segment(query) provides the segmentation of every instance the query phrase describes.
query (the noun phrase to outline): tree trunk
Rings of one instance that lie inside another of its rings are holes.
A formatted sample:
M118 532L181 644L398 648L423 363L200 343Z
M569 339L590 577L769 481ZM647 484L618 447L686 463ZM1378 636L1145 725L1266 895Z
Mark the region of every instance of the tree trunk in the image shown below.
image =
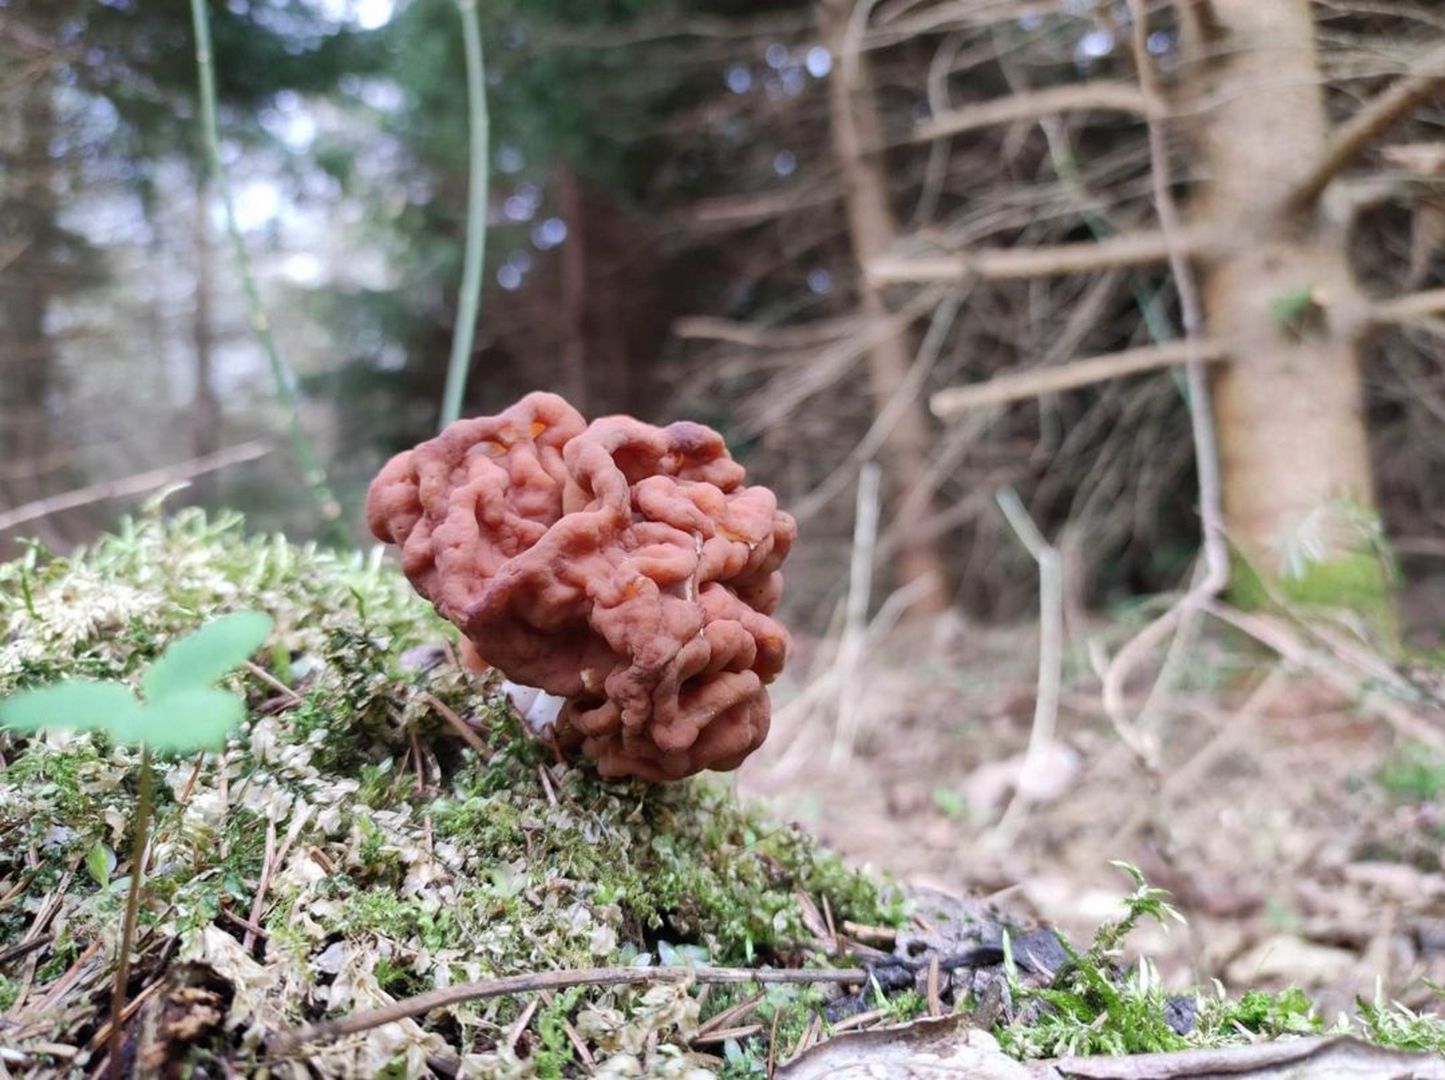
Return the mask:
M1374 501L1355 332L1327 313L1355 309L1359 295L1347 257L1344 228L1316 209L1299 216L1286 209L1290 194L1325 152L1329 134L1309 0L1214 0L1210 10L1219 36L1208 53L1215 58L1204 79L1199 134L1208 183L1199 210L1212 246L1205 264L1204 299L1211 334L1234 358L1219 369L1213 380L1226 528L1242 562L1237 579L1243 599L1263 585L1292 597L1379 613L1389 610L1388 575L1372 549Z
M882 161L866 149L882 145L882 129L864 59L860 54L854 74L847 63L837 63L829 83L832 144L840 169L853 254L859 266L859 303L869 324L891 316L880 288L867 279L866 265L892 248L897 228L889 198L887 178ZM931 437L928 417L920 400L911 400L884 446L882 456L890 497L894 502L921 487L928 467ZM935 541L908 539L899 546L895 570L896 584L901 586L930 575L937 585L918 603L916 611L937 611L949 606L949 573ZM867 358L870 387L875 412L881 412L897 394L912 362L909 331L903 329L871 346ZM824 44L836 59L844 57L853 0L818 0L817 17ZM936 506L931 497L922 511L925 518L932 517Z
M52 446L49 405L55 386L55 349L47 323L53 298L63 273L57 254L57 197L54 182L55 166L51 151L57 128L50 70L35 70L32 64L28 73L15 81L0 109L6 114L0 124L0 173L7 177L0 205L0 291L0 453L20 478L6 484L7 502L20 503L36 497L45 484L43 465Z
M194 392L191 416L192 436L192 456L199 458L216 452L221 444L221 410L214 386L212 373L213 343L212 329L214 248L210 228L210 185L203 173L198 173L195 186L194 236L195 246L194 304L192 314L192 333L194 353ZM211 501L215 494L215 475L207 474L192 480L192 494L195 501L201 503Z
M584 416L588 411L587 285L586 211L580 183L573 166L564 162L559 169L558 188L560 208L564 220L569 223L569 233L560 253L561 306L563 318L562 378L566 397Z

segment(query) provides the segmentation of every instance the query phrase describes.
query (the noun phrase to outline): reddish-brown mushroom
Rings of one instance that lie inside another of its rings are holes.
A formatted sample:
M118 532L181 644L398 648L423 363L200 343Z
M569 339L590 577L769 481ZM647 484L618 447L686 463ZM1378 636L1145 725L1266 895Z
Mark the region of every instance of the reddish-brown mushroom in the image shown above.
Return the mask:
M533 393L497 416L457 421L435 438L394 457L371 484L367 506L369 525L379 539L401 546L403 570L420 593L461 630L477 654L513 680L569 699L556 725L560 743L594 758L602 775L675 779L706 769L731 770L760 745L768 732L770 708L765 686L779 674L788 653L788 636L771 616L782 590L780 570L797 530L766 487L744 485L745 475L714 430L688 421L658 428L621 415L586 423L568 403L554 394Z

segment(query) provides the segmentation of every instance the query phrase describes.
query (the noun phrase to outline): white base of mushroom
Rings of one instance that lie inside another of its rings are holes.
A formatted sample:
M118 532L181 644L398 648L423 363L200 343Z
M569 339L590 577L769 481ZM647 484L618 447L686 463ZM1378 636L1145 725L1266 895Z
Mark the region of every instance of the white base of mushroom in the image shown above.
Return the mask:
M533 735L544 736L555 723L566 700L540 689L519 684L507 680L502 683L502 691Z

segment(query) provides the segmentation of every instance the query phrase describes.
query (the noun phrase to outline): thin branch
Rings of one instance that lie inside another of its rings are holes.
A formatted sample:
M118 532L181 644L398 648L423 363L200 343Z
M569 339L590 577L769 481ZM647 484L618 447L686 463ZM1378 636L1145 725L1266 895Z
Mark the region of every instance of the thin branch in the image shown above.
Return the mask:
M909 255L885 255L871 260L866 269L871 281L881 285L906 283L1028 280L1163 263L1169 260L1169 242L1162 231L1137 234L1127 234L1096 241L1037 248L989 249L953 254ZM1182 233L1177 240L1186 255L1195 254L1201 243L1193 233Z
M819 983L862 984L870 977L864 969L741 969L677 966L657 967L618 967L566 970L506 976L434 990L378 1008L355 1013L342 1019L310 1025L285 1035L279 1042L280 1053L290 1053L305 1043L339 1038L469 1001L540 990L559 990L582 986L613 986L646 983L691 982L702 984L728 984Z
M1019 93L938 113L928 121L917 126L904 141L914 143L934 140L991 126L1034 120L1064 112L1095 111L1123 112L1142 116L1147 110L1147 101L1137 87L1124 83L1095 81L1060 86L1043 90Z
M1420 742L1437 750L1445 749L1445 733L1440 727L1414 712L1405 703L1380 691L1379 681L1366 673L1354 673L1300 641L1287 626L1267 616L1247 613L1211 601L1204 606L1205 611L1273 650L1288 662L1316 675L1357 704L1361 712L1379 716L1404 737Z
M463 273L441 413L441 427L459 419L470 362L482 287L489 177L488 158L489 121L485 91L483 49L475 0L456 0L462 24L466 63L470 150L468 211Z
M965 412L987 406L1064 391L1161 368L1187 363L1196 358L1196 351L1186 342L1172 342L1077 360L1063 365L1003 375L976 384L948 388L931 395L930 406L935 415L945 420L953 419ZM1215 342L1198 342L1196 359L1205 363L1219 362L1227 357L1224 349Z
M772 327L708 316L686 316L673 320L671 333L679 339L717 341L758 349L810 348L833 343L853 336L865 326L866 320L853 316L793 326Z
M1438 47L1426 53L1411 65L1411 72L1362 106L1350 119L1336 130L1322 157L1289 196L1286 205L1291 211L1303 211L1314 204L1334 177L1349 166L1383 135L1404 120L1445 82L1445 47Z
M937 308L912 365L886 404L878 413L860 441L834 470L806 496L790 507L791 514L799 525L807 522L845 488L861 462L871 459L881 451L891 433L904 418L922 389L923 383L936 363L965 295L963 290L944 299Z
M1370 307L1368 315L1371 323L1378 325L1409 323L1445 316L1445 287L1408 294L1375 302Z
M256 440L187 461L154 469L127 477L101 482L31 502L0 514L0 531L11 529L19 525L64 511L110 499L142 494L207 473L260 458L274 450L269 442Z
M1206 346L1202 339L1204 316L1196 278L1188 260L1189 239L1172 192L1168 155L1163 128L1153 117L1162 115L1161 97L1147 47L1147 11L1142 0L1129 0L1134 21L1135 53L1140 57L1139 78L1146 97L1151 101L1148 131L1152 177L1157 211L1168 252L1169 267L1179 293L1185 344L1191 356L1186 368L1192 438L1195 446L1201 522L1207 577L1197 588L1201 598L1214 595L1228 583L1228 549L1224 530L1217 436L1205 370Z
M1182 229L1170 186L1168 155L1161 127L1151 119L1148 124L1151 176L1162 233L1169 239L1169 264L1179 292L1187 357L1186 372L1191 433L1195 450L1203 551L1203 573L1179 601L1123 645L1103 673L1103 699L1109 718L1119 733L1136 732L1126 715L1124 691L1133 669L1159 644L1192 621L1200 609L1222 591L1229 582L1228 544L1224 533L1218 447L1205 370L1205 348L1201 338L1203 315L1196 281L1178 237ZM1147 12L1143 0L1129 0L1141 88L1152 103L1160 98L1147 47ZM1157 798L1158 766L1145 735L1138 744L1128 743L1148 775ZM1151 701L1167 688L1156 683ZM1163 111L1151 108L1151 117Z
M204 134L209 167L221 195L233 256L247 302L251 329L268 360L277 397L286 412L293 453L323 519L329 523L338 523L343 509L330 488L326 473L301 423L298 399L295 391L296 375L282 355L263 306L235 211L229 176L221 157L216 86L207 0L190 0L194 32Z

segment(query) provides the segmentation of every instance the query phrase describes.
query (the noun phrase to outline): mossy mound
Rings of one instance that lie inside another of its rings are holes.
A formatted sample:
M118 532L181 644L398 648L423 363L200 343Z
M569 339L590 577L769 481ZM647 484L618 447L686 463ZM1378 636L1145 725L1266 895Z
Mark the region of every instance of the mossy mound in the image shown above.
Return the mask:
M849 870L796 829L766 822L714 778L661 787L601 781L527 738L493 689L462 673L448 655L449 630L381 560L243 536L239 518L190 514L133 523L71 559L34 551L0 569L0 696L62 677L129 678L172 638L229 609L260 608L277 620L268 656L231 680L247 696L250 716L222 754L159 763L157 814L131 992L142 1000L128 1031L142 1067L163 1057L210 1075L259 1067L270 1037L298 1025L458 981L540 970L695 959L717 965L801 964L812 956L800 898L827 903L835 918L896 925L902 911L874 881ZM86 735L48 734L29 741L0 733L0 1040L27 1071L93 1071L103 1053L107 992L126 884L129 835L139 756ZM544 1000L522 1034L511 1031L522 1003L499 997L343 1039L307 1059L320 1075L416 1074L441 1065L477 1075L575 1072L583 1053L621 1068L684 1076L708 1064L687 1046L701 1013L696 987L573 991ZM474 750L444 718L447 709L467 719L486 746ZM807 993L777 995L776 1008L810 1009Z

